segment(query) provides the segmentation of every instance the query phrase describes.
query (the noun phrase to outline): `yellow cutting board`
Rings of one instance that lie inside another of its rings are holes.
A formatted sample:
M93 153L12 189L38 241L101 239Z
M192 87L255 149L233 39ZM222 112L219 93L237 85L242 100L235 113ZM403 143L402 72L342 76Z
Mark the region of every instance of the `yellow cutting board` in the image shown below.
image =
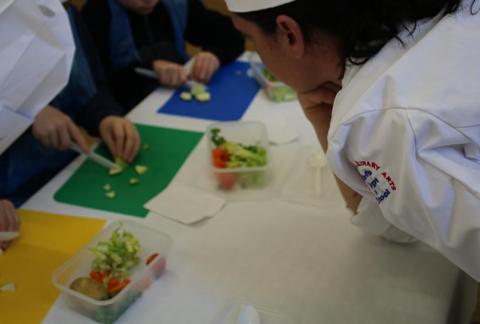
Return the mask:
M20 236L0 257L0 283L13 282L16 286L16 292L0 292L0 323L15 324L40 323L43 319L59 295L59 291L53 286L51 278L53 271L84 246L98 234L105 224L104 220L58 215L26 210L18 210L21 221Z

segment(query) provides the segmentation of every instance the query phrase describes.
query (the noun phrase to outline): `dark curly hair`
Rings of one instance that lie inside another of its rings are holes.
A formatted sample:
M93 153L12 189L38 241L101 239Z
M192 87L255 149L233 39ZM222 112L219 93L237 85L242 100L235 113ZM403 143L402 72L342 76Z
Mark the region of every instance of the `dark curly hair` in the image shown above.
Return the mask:
M383 46L393 38L399 39L398 34L403 28L413 33L416 27L416 22L424 18L434 17L441 12L445 15L455 12L461 4L461 0L343 0L324 1L318 0L298 0L275 8L245 13L238 13L241 17L258 25L264 33L270 34L276 32L276 17L280 15L286 15L292 18L300 25L306 41L312 41L316 30L320 30L333 36L339 40L342 47L344 60L356 64L363 64L380 51ZM470 10L473 14L475 0L473 0ZM408 29L408 25L413 26Z

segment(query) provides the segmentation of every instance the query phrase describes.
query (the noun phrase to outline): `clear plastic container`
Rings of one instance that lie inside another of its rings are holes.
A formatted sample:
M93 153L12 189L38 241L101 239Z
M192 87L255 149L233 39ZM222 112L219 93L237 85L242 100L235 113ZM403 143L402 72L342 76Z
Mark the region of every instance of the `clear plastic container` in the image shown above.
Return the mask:
M260 59L256 53L251 53L249 56L249 62L251 69L251 74L263 89L267 95L270 100L278 102L283 102L296 100L297 96L295 91L291 88L282 82L277 80L265 66Z
M154 280L158 278L165 268L165 263L171 244L171 238L163 233L131 221L116 221L111 223L90 243L56 270L52 276L53 285L61 290L69 306L77 312L95 321L102 323L112 323L122 315L131 304L141 296L143 291L147 289ZM88 277L91 270L91 263L95 256L90 250L100 241L107 241L113 232L121 223L125 230L132 233L140 243L140 261L130 272L130 282L122 291L112 298L107 300L96 300L69 288L72 281L80 277ZM147 266L145 263L149 256L157 252L163 257L156 257Z
M228 303L222 307L220 311L210 322L210 324L235 324L239 323L237 320L240 312L243 307L250 305L254 307L258 315L261 324L296 324L296 322L290 317L286 315L265 307L261 307L257 305L252 305L245 302L235 302L231 303Z
M218 189L225 193L232 193L242 191L263 189L268 185L271 179L271 165L269 148L269 144L266 127L263 123L255 121L244 121L240 122L229 122L215 123L209 126L207 130L208 141L209 145L208 150L208 155L213 176L216 182ZM244 146L257 146L265 149L267 162L265 166L255 167L225 168L220 168L215 166L212 152L216 147L211 138L211 129L220 129L220 135L228 141L238 143Z

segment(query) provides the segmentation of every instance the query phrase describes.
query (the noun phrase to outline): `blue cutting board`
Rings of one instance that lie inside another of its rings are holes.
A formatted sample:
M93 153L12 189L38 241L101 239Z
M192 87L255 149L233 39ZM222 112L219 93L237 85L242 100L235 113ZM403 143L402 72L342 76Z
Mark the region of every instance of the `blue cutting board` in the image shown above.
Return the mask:
M257 82L252 78L247 75L249 64L244 62L234 62L220 68L208 84L208 90L212 96L209 102L202 103L195 100L187 101L180 99L180 93L187 90L183 87L176 90L174 94L158 111L159 113L175 115L218 121L229 121L240 120L256 95L260 88Z

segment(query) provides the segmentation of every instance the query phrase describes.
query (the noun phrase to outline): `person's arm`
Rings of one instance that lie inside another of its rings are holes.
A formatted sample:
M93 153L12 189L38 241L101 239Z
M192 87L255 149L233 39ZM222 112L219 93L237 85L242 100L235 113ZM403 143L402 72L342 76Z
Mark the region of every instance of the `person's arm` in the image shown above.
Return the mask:
M480 280L480 260L477 256L480 245L480 223L478 218L480 209L480 198L476 194L480 189L480 170L478 161L467 156L464 149L473 143L457 129L430 114L418 109L398 109L378 110L372 109L345 122L332 134L329 149L329 161L333 162L335 170L352 187L360 190L379 208L366 208L366 212L383 217L392 225L433 247L474 278Z
M305 93L299 93L298 98L306 116L309 120L314 128L318 139L325 153L328 151L328 135L332 113L332 106L336 95L340 88L339 86L332 84L326 84L326 85ZM347 207L355 214L362 199L361 195L349 187L335 175L335 177L338 187L345 201Z
M16 212L14 205L8 200L0 199L0 232L5 231L18 231L20 227L20 220ZM0 250L5 250L11 242L4 242L0 241Z
M206 8L201 1L195 0L189 0L187 25L184 38L194 45L201 47L203 52L209 52L215 55L219 60L222 65L231 62L244 52L244 38L234 27L230 18L214 11Z
M76 29L89 65L96 87L96 93L93 97L81 110L76 119L79 125L85 128L90 134L101 137L105 142L114 157L120 157L129 162L133 160L139 150L140 142L140 137L134 125L127 119L122 116L126 113L114 98L111 92L106 79L101 61L96 50L94 42L80 15L78 15Z
M76 119L79 125L83 127L91 134L96 136L99 135L99 124L108 116L124 116L125 111L115 99L112 94L105 74L103 62L98 53L96 44L81 15L77 15L77 24L76 29L78 33L78 37L82 45L82 49L90 68L91 74L94 80L96 88L96 93L93 97L82 109Z
M59 150L65 150L69 148L72 142L74 142L79 145L83 152L88 153L90 150L86 139L74 121L66 114L60 110L52 106L46 106L35 118L32 127L32 135L46 147L50 147Z

